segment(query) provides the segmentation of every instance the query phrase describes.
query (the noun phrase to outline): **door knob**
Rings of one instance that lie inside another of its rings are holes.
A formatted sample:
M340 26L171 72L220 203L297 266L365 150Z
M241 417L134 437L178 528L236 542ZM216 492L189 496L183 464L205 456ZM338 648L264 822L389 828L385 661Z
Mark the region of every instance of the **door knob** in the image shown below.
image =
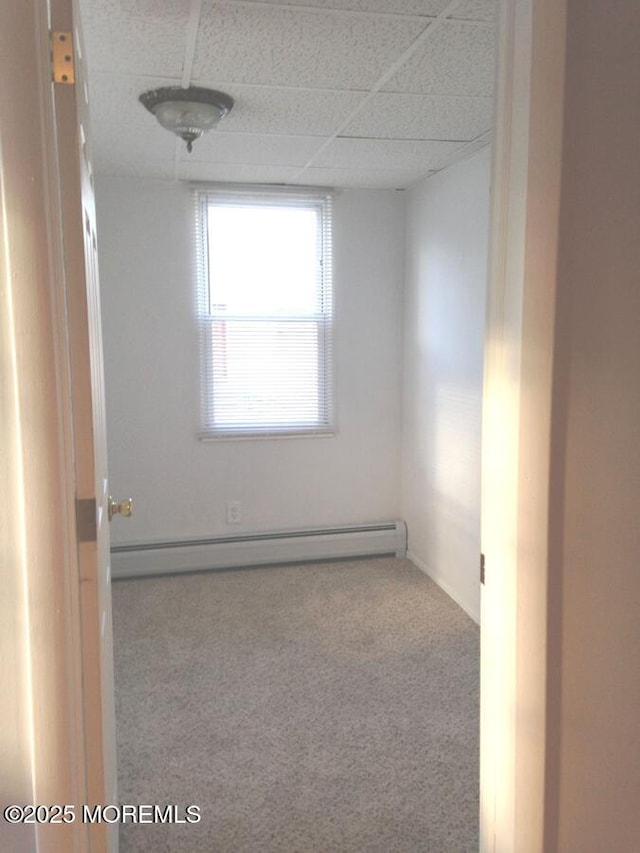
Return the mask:
M108 504L108 515L110 522L115 514L119 514L124 517L130 517L133 512L133 500L129 498L120 501L116 501L109 495Z

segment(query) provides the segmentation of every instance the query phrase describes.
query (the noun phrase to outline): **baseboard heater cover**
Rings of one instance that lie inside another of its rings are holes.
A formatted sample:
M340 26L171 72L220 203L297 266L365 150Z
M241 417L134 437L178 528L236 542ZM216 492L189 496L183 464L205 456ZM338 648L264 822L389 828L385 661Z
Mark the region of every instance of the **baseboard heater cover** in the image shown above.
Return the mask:
M407 528L403 520L383 523L330 528L262 533L204 539L193 539L123 545L116 545L111 548L112 578L138 577L162 574L246 567L284 563L385 555L405 556L407 544Z

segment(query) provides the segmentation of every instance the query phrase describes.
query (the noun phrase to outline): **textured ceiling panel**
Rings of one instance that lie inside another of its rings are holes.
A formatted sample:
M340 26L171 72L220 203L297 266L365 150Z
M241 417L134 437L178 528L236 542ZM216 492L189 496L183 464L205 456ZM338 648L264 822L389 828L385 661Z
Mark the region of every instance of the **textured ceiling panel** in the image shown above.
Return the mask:
M125 174L130 173L125 169L130 162L148 162L173 160L175 152L175 139L165 132L165 138L153 135L138 132L127 136L113 128L92 122L93 145L92 150L95 171L99 174L107 170L111 173L118 163L122 165Z
M222 84L216 84L224 91L229 93L235 100L234 107L219 127L227 132L291 135L324 136L331 135L338 126L345 121L364 97L363 92L317 91L306 89L283 89L275 87L265 87Z
M325 11L329 9L334 10L353 11L407 15L437 16L445 7L450 0L328 0L287 0L287 5L297 6L316 7ZM281 5L283 0L261 0L266 4L272 3ZM227 0L232 4L234 0Z
M447 21L440 20L429 32L434 17L451 5L444 0L202 0L199 29L193 13L200 8L196 0L80 0L90 78L92 147L96 174L240 182L304 183L367 188L405 188L464 154L466 140L475 140L492 127L492 107L495 0L461 0ZM193 83L221 89L235 98L234 108L217 130L196 141L193 156L138 103L139 93L163 85L180 85L183 75ZM382 91L369 95L382 75L388 74L422 32L426 40L391 77Z
M320 0L287 0L287 5L298 6L314 6L325 10L329 8L333 10L349 10L372 13L423 16L434 17L441 13L448 4L450 0L331 0L327 2ZM498 0L462 0L461 4L454 9L450 17L457 19L470 20L494 20L497 8ZM261 0L265 3L282 4L282 0ZM226 0L231 4L235 0Z
M381 92L373 96L361 113L356 116L341 135L347 137L368 137L404 139L449 140L471 140L492 127L492 98L438 97Z
M483 23L466 23L455 21L445 21L425 43L382 88L387 91L451 95L487 96L493 93L495 72L495 29Z
M190 5L189 0L82 0L82 20L85 44L90 72L108 71L121 73L146 74L181 78L184 60L186 25Z
M318 149L323 140L318 137L286 136L231 133L217 132L213 131L194 143L192 155L185 152L180 161L189 163L205 161L223 164L290 166L304 166Z
M179 169L179 177L185 180L202 181L216 181L236 183L272 183L285 184L293 182L300 169L295 167L260 166L195 162L181 163Z
M488 21L492 22L496 20L498 11L498 0L463 0L463 2L455 9L450 17L454 19L481 21Z
M392 169L388 170L368 168L343 170L326 168L308 168L302 175L298 182L305 185L368 189L406 189L426 175L425 170Z
M175 147L175 137L160 127L154 117L150 115L138 101L138 94L148 88L167 84L162 78L145 78L117 77L101 74L93 74L90 84L90 104L94 162L96 172L113 174L116 163L121 162L123 174L131 174L128 168L130 162L138 163L146 157L150 163L161 160L173 160Z
M119 176L145 178L173 181L175 177L175 168L174 159L164 159L153 157L147 152L133 154L129 153L126 161L120 157L117 148L103 150L99 165L95 167L96 174L106 176Z
M364 164L369 168L392 169L414 169L426 171L440 168L459 147L461 143L441 142L433 142L418 140L371 140L335 139L313 162L314 167L355 169Z
M425 18L324 14L311 11L274 7L269 4L249 5L226 5L204 0L199 34L197 40L193 73L194 79L225 79L230 81L274 85L356 89L370 88L391 63L403 53L426 26Z

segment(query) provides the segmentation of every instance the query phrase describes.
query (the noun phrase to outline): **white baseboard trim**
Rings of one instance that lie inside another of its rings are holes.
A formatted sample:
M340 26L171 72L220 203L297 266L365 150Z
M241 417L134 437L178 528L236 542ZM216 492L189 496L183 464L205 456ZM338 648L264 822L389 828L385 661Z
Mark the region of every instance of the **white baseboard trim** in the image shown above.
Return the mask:
M438 573L433 571L419 558L410 550L408 550L406 556L412 563L432 580L459 606L479 625L481 620L479 608L473 607L463 600L457 593Z
M406 525L402 520L382 523L319 529L271 532L205 539L156 542L113 546L111 550L111 566L113 579L209 570L220 570L234 568L334 559L347 559L357 557L392 555L402 557L406 556L407 534Z

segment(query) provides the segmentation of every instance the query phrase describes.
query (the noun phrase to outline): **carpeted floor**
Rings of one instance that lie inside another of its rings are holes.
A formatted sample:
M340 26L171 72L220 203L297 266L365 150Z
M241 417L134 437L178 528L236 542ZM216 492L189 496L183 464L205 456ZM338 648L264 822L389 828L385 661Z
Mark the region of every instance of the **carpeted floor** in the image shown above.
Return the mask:
M479 628L441 590L407 560L381 559L210 573L116 582L113 589L120 803L198 805L203 819L198 824L121 826L121 853L434 853L469 853L478 849L478 766Z

